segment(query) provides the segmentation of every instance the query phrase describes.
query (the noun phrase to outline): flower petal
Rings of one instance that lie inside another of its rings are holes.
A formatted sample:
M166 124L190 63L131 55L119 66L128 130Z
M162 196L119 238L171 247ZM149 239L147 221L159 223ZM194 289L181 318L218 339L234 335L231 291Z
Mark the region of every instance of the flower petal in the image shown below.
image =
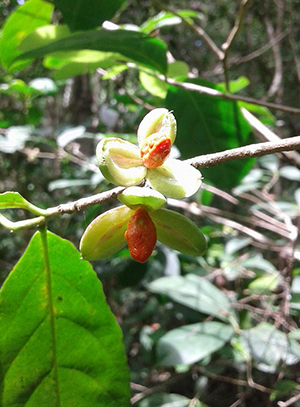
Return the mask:
M156 210L160 208L166 204L166 200L164 196L157 191L149 188L135 187L129 187L120 194L118 196L118 200L132 209L137 209L139 206L147 210Z
M202 181L201 182L202 177L200 171L190 165L176 159L168 158L162 166L154 169L148 169L147 178L152 188L157 190L165 196L167 197L179 199L186 198L197 192L201 185Z
M176 124L176 120L173 114L164 108L158 108L151 111L144 117L139 126L137 134L138 136L138 143L140 148L142 147L146 139L150 136L155 133L159 133L159 135L165 135L171 139L171 144L173 144L176 136L177 125Z
M207 247L206 239L198 227L192 221L181 214L167 209L160 209L153 212L148 212L155 225L157 233L157 239L162 243L185 254L193 256L203 256Z
M127 228L130 219L134 212L126 206L121 206L108 211L100 215L89 224L82 237L80 243L80 249L82 256L85 260L97 260L106 258L123 248L127 244L124 234Z
M106 179L113 184L123 186L130 186L139 184L146 176L147 169L143 166L138 147L131 143L117 138L112 137L103 139L97 146L96 152L99 168Z

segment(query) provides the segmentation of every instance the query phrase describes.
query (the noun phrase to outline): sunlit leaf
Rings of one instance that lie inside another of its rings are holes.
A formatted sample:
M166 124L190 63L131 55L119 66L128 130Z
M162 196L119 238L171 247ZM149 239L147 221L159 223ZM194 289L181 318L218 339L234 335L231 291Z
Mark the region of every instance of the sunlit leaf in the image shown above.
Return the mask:
M49 265L43 254L46 250L42 242L40 233L36 233L23 256L9 276L1 290L0 315L0 358L1 406L36 407L82 406L87 407L116 407L129 405L129 377L120 329L105 300L101 284L89 263L80 259L80 254L70 242L64 240L48 232Z
M1 63L3 67L7 69L10 65L13 59L22 53L21 52L18 47L24 38L38 27L49 24L53 11L54 7L51 3L40 0L30 0L18 7L10 16L3 28L2 33L2 37L0 41L0 47ZM13 69L20 69L27 65L30 61L26 61L19 61L13 65Z
M33 49L20 55L18 59L32 59L59 52L86 50L91 50L107 52L113 52L118 53L128 59L146 66L165 74L167 69L166 52L166 45L159 39L151 37L139 32L118 29L114 30L99 29L94 31L89 31L78 34L59 40L53 42L47 45Z

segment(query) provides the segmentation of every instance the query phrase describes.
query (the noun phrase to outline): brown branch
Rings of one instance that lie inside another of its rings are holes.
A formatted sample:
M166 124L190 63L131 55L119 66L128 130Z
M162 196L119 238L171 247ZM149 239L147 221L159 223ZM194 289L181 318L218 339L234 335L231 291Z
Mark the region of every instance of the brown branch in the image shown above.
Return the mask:
M196 157L185 161L187 163L197 168L210 167L219 165L225 162L237 159L253 157L258 157L264 155L285 151L290 151L296 149L300 149L300 136L281 140L277 142L273 142L259 143L211 154ZM1 215L0 220L0 224L12 230L17 230L40 225L45 220L57 215L66 213L70 214L74 212L83 210L93 205L102 204L112 199L116 199L118 194L123 191L126 187L117 187L117 188L75 201L44 210L40 211L41 216L23 221L17 222L11 222ZM268 241L264 241L265 237L256 235L254 238L263 243L269 243ZM242 231L249 235L258 233L246 228ZM235 228L239 229L240 225L230 220L230 225ZM222 223L223 219L218 216L215 220Z
M226 100L236 101L240 101L248 103L266 107L272 109L281 111L292 114L300 114L300 109L298 108L291 107L269 102L263 101L258 100L253 98L226 93L221 92L215 89L210 88L192 83L184 82L179 82L175 80L170 78L166 78L161 75L156 76L161 80L165 80L169 85L171 85L182 88L189 91L193 91L197 92L201 94L206 94L215 97L219 97Z
M289 30L285 30L285 31L281 33L266 44L264 45L260 48L255 51L254 51L247 55L239 57L233 57L229 58L229 62L230 66L233 65L238 65L242 63L248 62L260 56L264 53L266 52L276 44L282 41L282 39L289 35Z
M277 142L271 142L252 144L246 146L228 150L221 152L199 156L185 161L187 163L197 168L206 168L222 164L222 163L238 159L245 158L252 158L280 152L285 151L290 151L300 149L300 136L294 136L296 137L287 138Z
M223 58L221 58L222 63L223 65L223 69L225 81L226 89L229 93L230 91L229 81L228 68L228 56L229 50L234 40L238 34L241 28L244 17L247 4L249 0L242 0L238 14L238 15L236 19L235 24L228 37L225 43L223 43L221 47L223 51Z
M263 141L270 141L277 142L282 139L274 133L251 113L246 109L242 106L241 111L244 117L252 127L255 134ZM282 155L291 163L300 169L300 155L295 150L290 152L283 152Z

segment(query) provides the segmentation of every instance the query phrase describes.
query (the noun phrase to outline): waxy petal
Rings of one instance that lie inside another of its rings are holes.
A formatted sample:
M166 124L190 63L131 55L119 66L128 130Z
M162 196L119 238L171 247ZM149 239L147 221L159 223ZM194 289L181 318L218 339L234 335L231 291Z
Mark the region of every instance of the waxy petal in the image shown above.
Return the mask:
M116 138L112 137L103 139L97 146L96 152L99 168L106 179L113 184L121 186L131 186L139 184L146 176L147 169L142 164L139 148L132 143Z
M83 259L88 260L97 260L106 258L123 248L127 244L124 234L127 228L129 220L134 213L131 209L126 206L121 206L108 211L100 215L89 224L82 237L80 243L80 249Z
M176 136L177 127L175 118L173 114L164 108L157 108L149 112L143 119L140 124L137 132L138 140L139 147L142 148L144 143L148 137L155 133L159 133L159 135L165 135L171 139L171 144L173 144Z
M202 182L202 177L200 171L190 165L178 160L169 157L162 166L154 169L148 169L147 175L147 179L150 185L153 189L157 190L165 196L167 197L179 199L186 198L196 193L200 187Z
M164 196L157 191L149 188L135 187L129 187L120 194L118 196L118 200L132 209L136 209L140 207L145 209L149 211L159 209L166 204L166 200Z
M157 239L162 243L171 248L179 251L182 253L193 256L203 256L207 247L206 239L198 227L192 221L181 214L167 209L158 209L160 210L148 213L155 225L157 233Z

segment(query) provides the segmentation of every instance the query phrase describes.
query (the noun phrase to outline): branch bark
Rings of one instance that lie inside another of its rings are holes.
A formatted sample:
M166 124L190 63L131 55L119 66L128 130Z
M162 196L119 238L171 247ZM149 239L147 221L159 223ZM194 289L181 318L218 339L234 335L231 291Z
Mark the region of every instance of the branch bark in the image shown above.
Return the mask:
M263 143L251 144L246 146L228 150L221 152L199 156L185 161L188 162L187 163L197 168L206 168L214 166L219 165L225 162L237 159L248 158L252 158L275 153L286 151L290 151L300 149L300 136L296 136L291 138L283 139L277 142L267 142Z

